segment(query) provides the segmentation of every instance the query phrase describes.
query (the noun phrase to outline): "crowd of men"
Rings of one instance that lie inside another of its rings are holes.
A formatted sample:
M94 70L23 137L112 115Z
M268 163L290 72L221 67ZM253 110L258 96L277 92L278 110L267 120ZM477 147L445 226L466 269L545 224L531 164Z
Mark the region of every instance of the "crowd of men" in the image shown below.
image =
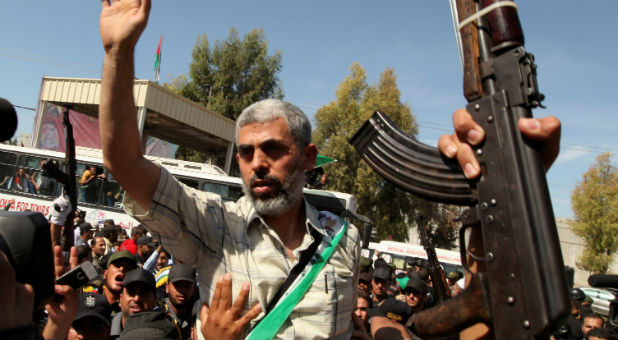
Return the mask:
M61 319L67 324L66 333L60 338L73 339L203 339L200 328L195 325L199 319L201 305L195 268L191 264L174 263L171 255L156 244L152 244L152 239L142 226L134 228L132 235L115 249L105 247L106 242L119 244L114 239L114 232L104 234L98 232L92 235L93 228L86 228L83 222L77 228L84 243L77 246L70 256L78 258L73 265L88 261L95 263L95 256L102 254L97 262L102 268L100 276L75 291L76 297L73 310L66 308L63 313L48 307L47 315L41 314L38 320L39 331L43 338L52 339L61 334L48 329L63 328L57 325ZM358 297L351 316L354 326L351 338L364 340L381 338L372 325L374 319L383 318L408 328L411 316L435 305L436 294L426 262L409 262L406 270L398 270L379 257L374 261L362 256L359 263L360 271L357 283ZM617 339L617 331L600 316L592 312L590 302L581 289L575 288L571 291L572 310L567 319L556 327L556 331L548 338L561 340L598 339ZM462 291L458 283L464 280L462 272L452 271L446 275L452 296ZM156 257L155 265L149 270L146 265L152 257ZM80 248L89 248L89 256L82 256ZM105 230L117 230L118 226L111 224L104 227ZM90 249L90 244L99 244L103 250ZM135 247L123 247L135 243ZM147 261L139 261L147 256Z

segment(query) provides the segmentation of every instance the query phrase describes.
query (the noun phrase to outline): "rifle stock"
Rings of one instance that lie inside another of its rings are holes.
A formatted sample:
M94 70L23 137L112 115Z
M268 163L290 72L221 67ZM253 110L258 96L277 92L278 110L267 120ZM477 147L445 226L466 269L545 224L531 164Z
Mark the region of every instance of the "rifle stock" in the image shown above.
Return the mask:
M484 91L483 96L470 102L466 107L476 121L486 131L486 139L482 144L474 148L481 167L481 177L474 181L466 180L457 164L442 156L437 149L423 144L399 130L385 114L377 112L363 125L350 142L370 166L393 184L407 191L432 201L472 206L463 216L464 229L475 229L482 240L483 256L477 259L483 266L481 289L487 318L479 317L480 312L472 313L466 317L450 307L458 306L456 298L417 315L415 329L420 336L431 337L457 332L475 320L483 320L490 326L496 338L513 339L533 338L545 334L568 309L569 303L563 262L542 161L537 144L523 137L517 126L518 119L532 116L531 108L539 106L543 96L537 91L535 58L523 49L523 36L514 8L499 8L502 12L489 19L508 21L490 23L489 27L503 31L499 34L490 31L493 37L520 37L511 41L498 41L500 45L492 46L484 19L479 19L479 49ZM420 320L442 320L438 331L428 322L418 324ZM464 243L460 248L463 263L469 254ZM443 317L445 311L458 317ZM485 6L495 1L483 0ZM479 296L479 291L469 295ZM516 23L507 22L516 19Z

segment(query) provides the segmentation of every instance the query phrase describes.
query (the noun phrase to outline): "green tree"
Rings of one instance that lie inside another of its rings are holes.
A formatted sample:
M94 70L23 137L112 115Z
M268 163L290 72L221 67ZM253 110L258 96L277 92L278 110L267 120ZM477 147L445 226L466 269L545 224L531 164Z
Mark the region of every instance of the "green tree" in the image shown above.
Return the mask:
M593 273L606 273L618 249L618 172L616 166L611 164L611 156L608 152L598 156L595 163L585 174L572 193L571 198L572 207L575 217L571 222L573 232L584 240L585 247L577 265L583 269Z
M360 157L348 141L364 122L377 110L384 112L405 132L413 135L417 133L417 126L408 104L402 103L394 70L387 67L376 84L368 86L366 73L360 64L354 63L350 68L350 74L340 84L336 91L336 99L318 110L314 116L315 122L313 140L322 154L339 160L327 167L328 181L326 189L352 193L356 198L359 212L371 218L376 229L378 238L384 239L390 236L394 240L404 241L408 239L408 229L417 214L423 214L431 227L428 231L433 243L445 246L453 244L453 228L446 232L442 226L438 227L435 213L438 209L436 205L409 194L389 183L371 169Z
M250 32L240 39L237 30L232 27L225 42L217 40L211 49L207 35L198 36L193 52L188 75L181 75L164 85L182 95L203 105L213 111L235 120L243 109L254 102L271 97L282 98L283 94L278 74L282 67L282 55L279 50L272 55L268 55L268 45L262 29L255 29ZM206 155L179 146L176 158L195 161L205 161Z
M176 78L167 86L188 98L201 103L209 109L235 120L243 109L252 103L267 98L275 97L282 98L282 91L278 73L282 67L281 63L282 57L281 51L277 51L272 55L268 56L268 45L262 29L255 29L240 39L237 30L232 27L225 42L217 40L212 50L206 35L202 35L198 37L192 53L192 61L189 67L189 76L182 75Z

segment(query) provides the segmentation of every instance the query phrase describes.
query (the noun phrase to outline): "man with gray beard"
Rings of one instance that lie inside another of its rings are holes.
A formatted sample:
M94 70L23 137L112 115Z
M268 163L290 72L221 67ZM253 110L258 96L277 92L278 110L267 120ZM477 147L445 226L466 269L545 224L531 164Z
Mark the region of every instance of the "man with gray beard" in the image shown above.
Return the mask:
M102 41L105 51L99 111L100 126L104 164L126 191L124 206L126 211L160 236L162 246L182 262L194 265L198 273L201 301L212 302L212 312L202 330L207 338L243 338L252 327L265 315L264 311L303 254L315 241L316 253L299 276L300 281L318 261L325 263L289 315L280 319L282 324L275 329L274 338L349 338L352 331L351 317L356 301L356 289L360 251L358 230L331 213L320 211L305 201L302 192L305 171L314 169L318 149L311 142L311 127L306 115L295 105L276 99L267 99L246 107L237 120L236 129L237 157L245 194L236 202L224 202L219 195L195 190L180 183L164 169L143 157L138 130L133 95L134 60L133 51L139 37L146 25L151 3L146 0L103 1L100 23ZM332 246L333 251L327 261L320 261L322 252ZM231 307L231 296L239 296ZM209 322L216 315L217 322Z

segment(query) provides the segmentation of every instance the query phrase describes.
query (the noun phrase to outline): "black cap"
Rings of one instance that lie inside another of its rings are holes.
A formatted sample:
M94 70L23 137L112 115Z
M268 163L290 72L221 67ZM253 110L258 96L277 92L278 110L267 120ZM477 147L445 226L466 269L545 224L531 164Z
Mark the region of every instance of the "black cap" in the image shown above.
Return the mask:
M173 322L167 314L162 311L145 311L126 317L123 330L118 339L177 339L178 336L176 328Z
M573 288L570 293L571 297L572 300L579 301L579 302L584 301L586 297L585 293L581 289L577 288Z
M168 280L172 282L183 281L188 281L195 282L195 271L192 265L188 264L179 264L181 263L172 265L170 270L168 274Z
M151 237L147 236L142 236L138 238L136 242L137 245L149 245L154 247L155 245Z
M141 268L137 268L130 271L125 275L122 286L125 287L133 283L139 282L143 283L154 290L156 286L155 280L153 274Z
M367 283L367 284L371 284L371 273L367 272L363 272L359 274L359 282L363 282L363 281Z
M115 252L111 254L107 262L107 266L108 268L111 263L120 259L129 259L137 268L137 261L135 257L132 253L127 250L122 250L124 251Z
M94 230L94 229L90 223L86 222L83 223L79 225L79 229L82 231L87 231Z
M73 320L76 321L85 317L92 316L96 317L108 326L110 325L111 313L111 308L107 300L104 295L100 294L88 293L79 293L79 308L77 314Z
M374 270L373 274L373 278L376 278L386 280L390 280L391 278L391 271L390 267L386 266L379 266Z
M403 289L408 289L410 288L417 292L421 294L425 294L427 290L427 286L424 280L423 281L417 272L413 272L409 274L408 275L408 280L405 288Z

